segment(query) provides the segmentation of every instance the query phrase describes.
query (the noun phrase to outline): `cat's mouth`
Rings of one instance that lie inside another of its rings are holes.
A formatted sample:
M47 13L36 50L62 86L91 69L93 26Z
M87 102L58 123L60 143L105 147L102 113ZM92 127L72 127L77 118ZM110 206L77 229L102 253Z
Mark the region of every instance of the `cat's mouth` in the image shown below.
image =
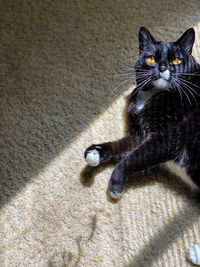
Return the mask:
M163 71L165 72L160 72L160 77L166 80L167 81L169 81L170 77L170 71L168 70Z
M160 77L156 80L154 80L152 84L157 88L162 89L168 89L170 84L169 79L170 81L170 71L168 70L163 71L165 72L160 72Z

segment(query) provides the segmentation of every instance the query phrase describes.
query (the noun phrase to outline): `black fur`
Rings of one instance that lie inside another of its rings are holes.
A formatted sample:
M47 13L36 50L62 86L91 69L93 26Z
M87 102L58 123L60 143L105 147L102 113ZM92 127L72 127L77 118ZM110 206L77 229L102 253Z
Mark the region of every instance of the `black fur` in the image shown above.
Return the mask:
M111 176L109 184L109 190L112 197L118 197L123 193L126 182L135 172L142 171L169 160L173 160L183 167L196 185L200 187L200 102L199 91L200 79L200 66L191 54L194 41L195 33L193 29L189 29L175 42L166 43L161 42L157 42L146 28L142 27L139 32L139 55L135 67L137 86L134 90L129 100L128 111L130 126L128 133L124 138L115 142L109 142L91 146L85 152L85 158L88 154L88 152L94 148L100 152L100 164L114 159L119 161ZM151 90L155 87L154 82L159 79L166 70L170 70L170 77L168 81L168 87L160 90L148 99L142 109L138 111L137 104L138 98L142 92ZM181 60L181 64L175 65L171 62L177 58ZM151 56L155 59L155 63L148 63L147 58Z

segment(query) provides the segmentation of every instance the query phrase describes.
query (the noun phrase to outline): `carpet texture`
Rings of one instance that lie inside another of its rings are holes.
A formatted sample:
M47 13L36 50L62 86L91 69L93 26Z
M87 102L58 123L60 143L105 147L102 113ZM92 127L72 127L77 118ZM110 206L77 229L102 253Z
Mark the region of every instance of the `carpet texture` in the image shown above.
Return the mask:
M118 202L111 201L107 192L109 178L114 167L110 165L99 168L88 168L83 157L84 149L91 144L112 140L122 137L126 128L125 119L126 97L131 89L129 83L116 86L126 80L125 76L113 76L114 74L127 72L127 66L131 67L135 60L138 52L138 31L140 26L148 27L156 39L166 41L176 40L188 27L194 27L197 35L194 54L198 58L200 50L200 1L148 0L111 0L103 1L81 0L1 0L0 5L0 127L0 148L0 266L60 266L100 266L111 267L161 266L178 267L191 266L185 255L187 248L194 243L200 242L200 205L191 194L187 186L173 176L158 170L135 175L128 184L126 192Z

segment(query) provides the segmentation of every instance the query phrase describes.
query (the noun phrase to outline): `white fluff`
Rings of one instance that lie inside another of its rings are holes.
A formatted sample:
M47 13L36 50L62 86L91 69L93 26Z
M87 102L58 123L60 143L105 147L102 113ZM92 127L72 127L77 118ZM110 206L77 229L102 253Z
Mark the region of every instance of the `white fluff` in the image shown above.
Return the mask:
M199 265L200 265L200 244L196 244L194 245L189 247L187 254L188 259L194 264Z
M168 81L170 78L170 72L171 71L167 70L163 72L160 72L160 76L166 80Z
M139 94L136 105L137 106L137 110L140 111L144 106L148 99L154 95L155 94L161 91L160 89L154 88L154 89L146 91L141 91Z
M152 82L154 88L148 91L142 91L139 93L136 105L137 105L137 110L140 111L144 106L148 99L163 89L168 89L169 87L170 72L171 71L167 70L163 72L160 72L160 77L162 78L156 79L158 80Z
M93 166L97 166L100 162L100 155L98 150L94 149L89 151L88 152L86 158L86 163L87 161L88 165Z
M164 72L160 72L160 77L162 77L153 82L153 85L157 88L164 89L168 89L169 86L170 72L169 70L165 70Z
M168 81L164 78L160 78L158 79L154 81L153 80L153 85L157 88L163 89L167 89L169 86L169 81Z

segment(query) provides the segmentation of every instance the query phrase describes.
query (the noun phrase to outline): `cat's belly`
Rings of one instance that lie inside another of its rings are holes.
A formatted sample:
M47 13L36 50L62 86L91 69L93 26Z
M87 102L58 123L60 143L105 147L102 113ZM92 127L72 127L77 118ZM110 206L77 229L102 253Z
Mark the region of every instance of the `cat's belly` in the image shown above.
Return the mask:
M179 165L175 162L171 160L169 161L168 161L160 165L162 166L168 170L173 174L174 174L179 177L187 184L191 187L191 189L195 191L198 190L199 190L199 188L193 181L187 173L184 167L183 167Z

